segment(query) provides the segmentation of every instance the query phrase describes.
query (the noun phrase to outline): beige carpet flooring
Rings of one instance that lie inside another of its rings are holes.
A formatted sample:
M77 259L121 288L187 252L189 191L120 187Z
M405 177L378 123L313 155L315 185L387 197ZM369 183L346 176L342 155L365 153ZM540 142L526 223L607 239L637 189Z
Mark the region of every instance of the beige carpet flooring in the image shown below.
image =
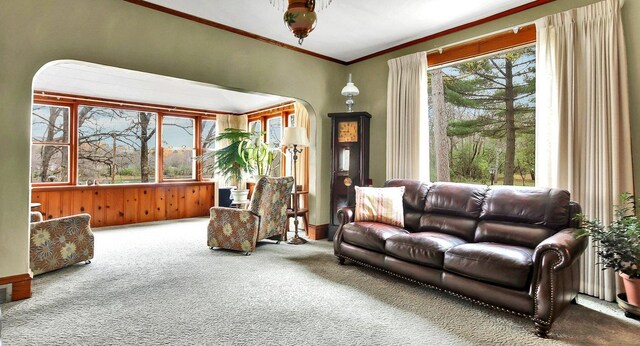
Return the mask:
M209 249L206 245L206 218L96 229L96 253L92 265L81 264L36 277L33 283L33 298L2 305L2 339L6 345L367 345L639 345L640 322L628 319L612 304L581 296L579 305L568 308L555 324L549 341L533 336L533 323L528 320L493 310L356 265L339 266L332 252L332 244L323 240L297 246L266 241L249 257L234 252Z

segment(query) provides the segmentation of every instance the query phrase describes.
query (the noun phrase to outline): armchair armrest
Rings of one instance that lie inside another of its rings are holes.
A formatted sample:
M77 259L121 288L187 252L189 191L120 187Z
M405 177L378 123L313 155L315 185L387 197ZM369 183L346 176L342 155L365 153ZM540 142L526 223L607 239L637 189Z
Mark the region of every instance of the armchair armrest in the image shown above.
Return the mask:
M260 225L260 216L252 211L248 210L220 207L214 207L210 209L210 221L208 227L208 247L221 247L227 249L242 251L249 253L254 251L258 237Z
M586 248L588 241L586 237L576 238L574 228L567 228L542 241L535 249L533 259L535 266L538 267L541 263L545 253L552 252L556 253L559 258L557 262L552 269L556 270L560 270L570 266L579 258Z
M43 221L43 217L41 213L37 211L31 211L30 214L30 223Z
M40 274L78 263L84 261L90 261L94 255L94 236L90 226L91 215L87 214L79 214L77 215L64 217L35 222L31 223L30 228L31 233L30 238L30 267L35 276ZM55 254L59 257L51 257L51 254Z
M210 216L212 219L216 217L223 216L231 217L243 215L247 215L248 217L252 217L259 218L259 215L252 211L248 209L229 208L225 207L211 207L210 210Z

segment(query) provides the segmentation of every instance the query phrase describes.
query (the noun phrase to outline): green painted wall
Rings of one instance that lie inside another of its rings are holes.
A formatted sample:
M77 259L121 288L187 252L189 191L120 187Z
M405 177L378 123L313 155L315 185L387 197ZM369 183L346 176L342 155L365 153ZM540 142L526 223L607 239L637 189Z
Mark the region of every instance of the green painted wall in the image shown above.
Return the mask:
M355 82L362 92L356 99L356 110L366 110L373 114L371 152L371 176L376 184L381 184L385 177L385 148L387 60L418 51L428 50L531 21L548 14L595 2L591 0L561 0L495 21L347 67L284 49L118 0L75 1L71 0L1 0L0 8L0 182L0 277L25 273L28 269L28 226L31 83L36 72L47 62L65 59L85 61L241 89L293 97L308 101L317 116L312 115L310 196L311 224L328 223L330 131L327 113L344 110L344 100L339 93L346 80L346 72L353 72ZM640 129L640 97L636 97L640 87L640 23L631 19L640 17L640 1L628 0L623 11L628 53L633 134ZM634 141L634 160L640 159L640 141ZM636 179L640 173L636 167Z
M361 94L356 97L356 110L367 110L372 114L371 127L371 136L378 139L371 142L371 160L370 175L376 185L382 184L385 179L386 121L386 96L388 70L387 61L394 58L421 51L429 51L440 47L530 22L547 15L597 2L600 0L557 0L551 3L544 5L465 30L358 63L348 67ZM632 139L633 151L633 158L636 163L634 170L635 181L640 181L640 138L633 136L640 132L640 20L640 0L627 0L622 10L628 58ZM640 195L640 188L636 187L636 195Z
M164 75L240 89L294 97L307 101L318 116L311 115L312 132L311 165L310 197L311 224L328 223L329 176L330 138L328 113L344 109L340 92L346 78L346 67L173 16L118 0L96 0L88 1L66 0L1 0L0 5L0 270L0 277L25 273L28 269L28 221L31 85L35 73L46 63L62 59L72 59Z

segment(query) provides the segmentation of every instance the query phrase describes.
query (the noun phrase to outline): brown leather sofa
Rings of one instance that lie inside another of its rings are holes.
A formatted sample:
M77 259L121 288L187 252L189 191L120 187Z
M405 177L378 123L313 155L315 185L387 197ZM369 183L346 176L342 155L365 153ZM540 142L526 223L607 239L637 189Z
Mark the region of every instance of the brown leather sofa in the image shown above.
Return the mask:
M341 222L334 239L334 251L342 265L347 260L366 266L375 268L429 287L438 289L480 304L528 318L534 321L537 336L546 337L555 319L570 303L574 303L578 292L580 276L578 259L586 247L587 238L575 239L574 232L577 223L573 217L581 211L579 204L571 201L568 191L555 189L508 186L488 186L453 183L427 183L411 180L390 180L384 186L406 186L403 199L405 228L401 228L374 222L353 222L354 211L350 206L337 211Z

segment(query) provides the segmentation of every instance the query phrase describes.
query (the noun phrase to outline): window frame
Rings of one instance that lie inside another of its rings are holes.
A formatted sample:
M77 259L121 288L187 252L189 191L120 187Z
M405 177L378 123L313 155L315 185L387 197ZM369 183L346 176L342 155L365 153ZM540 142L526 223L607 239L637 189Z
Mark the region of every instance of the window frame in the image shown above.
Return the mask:
M79 126L78 121L80 105L136 111L153 112L157 114L155 123L157 131L155 140L156 152L154 181L147 183L127 183L100 185L100 187L131 186L162 184L169 184L185 182L213 181L209 179L203 179L200 160L196 160L195 167L196 171L194 179L164 179L162 168L162 119L164 115L174 117L194 119L194 147L196 155L202 152L201 143L201 119L217 120L216 114L230 114L230 113L206 110L175 107L171 106L146 104L110 99L104 99L59 93L47 92L37 90L33 93L31 113L34 105L69 107L70 111L69 118L69 177L68 182L31 182L31 188L50 187L67 187L86 186L78 184L78 134ZM35 144L30 136L31 145Z
M427 53L427 72L433 70L445 68L445 67L463 62L487 57L518 49L522 49L535 44L537 40L537 33L535 24L527 24L510 29L487 35L435 50Z
M199 135L196 140L198 141L196 149L196 154L199 158L203 156L207 149L202 146L202 139L203 121L214 121L216 128L216 134L218 129L218 123L216 118L212 116L204 116L199 118L197 121L199 124L199 132L198 130ZM214 178L204 178L204 173L202 168L203 164L201 160L196 160L196 181L217 181L217 177L214 173ZM214 141L214 150L215 148L215 139ZM212 150L211 148L207 150Z
M200 130L200 122L197 117L181 115L174 112L162 112L159 116L160 135L157 139L160 146L160 151L158 155L157 161L159 161L158 168L160 172L156 171L158 175L157 183L170 182L189 182L198 181L198 160L195 160L193 167L194 171L191 179L179 179L165 178L164 173L164 152L165 148L162 143L163 127L165 118L176 118L189 119L193 121L194 130L193 137L193 146L191 149L193 153L197 156L199 151L196 149L200 147L200 139L201 135Z
M77 145L73 144L77 142L77 130L75 132L73 128L77 129L77 119L74 115L77 114L77 106L72 102L67 102L56 100L45 101L33 99L31 107L31 113L33 113L33 108L37 105L44 106L65 107L69 108L69 112L68 116L69 134L68 142L63 144L59 143L55 143L55 145L62 146L68 146L68 178L66 182L31 182L31 176L29 179L32 186L36 187L40 186L44 187L57 186L72 186L77 184ZM30 133L30 154L34 144L54 145L54 143L40 142L33 142L33 133ZM31 167L31 154L30 156L30 169ZM33 119L31 121L33 125Z

